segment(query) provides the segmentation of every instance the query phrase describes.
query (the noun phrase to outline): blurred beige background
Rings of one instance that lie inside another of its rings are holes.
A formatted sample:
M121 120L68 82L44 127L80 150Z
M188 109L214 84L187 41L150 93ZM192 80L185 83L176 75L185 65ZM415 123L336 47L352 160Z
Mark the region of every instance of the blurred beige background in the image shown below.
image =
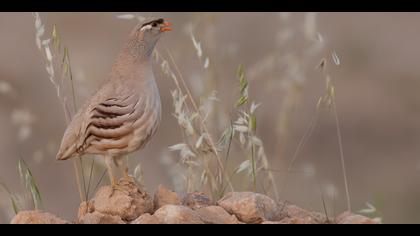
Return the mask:
M203 50L215 72L219 99L232 103L237 95L237 80L234 73L240 63L244 63L251 80L250 89L252 99L262 104L257 113L259 122L258 131L274 169L284 170L314 113L317 100L324 92L324 77L314 68L323 56L331 62L331 53L335 50L340 59L339 67L329 63L328 69L336 85L337 107L341 125L353 211L365 208L366 201L374 204L381 213L384 221L398 223L420 223L420 191L418 187L420 172L420 92L420 66L418 66L420 34L419 13L320 13L316 14L296 13L284 14L264 13L138 13L145 16L151 15L164 17L173 23L173 31L165 35L157 47L161 51L169 47L183 74L194 91L198 91L205 78L188 30L192 26L195 37L201 42ZM55 155L65 128L64 116L54 88L48 79L44 62L35 44L34 17L29 13L0 13L0 182L5 182L14 192L21 192L17 163L20 155L28 162L42 192L45 209L66 218L74 219L79 202L71 162L55 162ZM75 78L77 101L79 105L96 90L109 71L113 61L136 22L117 18L121 13L39 13L49 33L55 23L70 51L73 74ZM303 207L323 211L318 188L324 190L329 211L339 213L345 209L345 198L339 156L335 122L331 114L323 113L313 134L296 162L295 169L312 170L321 181L321 187L301 174L293 174L283 197ZM157 77L163 103L163 123L154 139L143 151L132 155L133 164L141 160L147 189L151 192L160 184L172 186L171 176L161 160L163 155L169 155L168 146L181 142L180 131L172 115L172 103L170 91L174 86L171 80L158 73ZM278 121L277 113L284 107L284 88L290 74L303 85L293 110L287 138L280 146L284 148L283 155L278 154L279 140L274 128ZM321 53L310 54L311 37L321 32L325 47ZM0 222L7 222L10 216L10 206L6 194L0 192L1 200ZM291 72L275 59L287 55L293 55L298 71ZM336 190L338 195L333 198L327 193ZM284 175L277 173L275 177L281 180Z

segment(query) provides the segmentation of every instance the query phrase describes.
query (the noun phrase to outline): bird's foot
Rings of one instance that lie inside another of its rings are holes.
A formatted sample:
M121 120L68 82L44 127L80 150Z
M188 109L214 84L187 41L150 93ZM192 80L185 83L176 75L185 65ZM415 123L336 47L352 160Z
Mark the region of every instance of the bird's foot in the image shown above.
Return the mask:
M117 191L123 192L123 193L128 195L129 193L129 191L122 186L120 186L120 185L116 183L112 183L111 188L111 194L109 196L110 199L114 194L116 190Z
M131 176L128 174L128 168L125 172L124 170L124 175L123 177L124 181L128 182L129 183L135 183L135 179Z
M134 178L130 176L126 177L123 177L122 181L127 185L129 186L133 185L137 185L137 184Z

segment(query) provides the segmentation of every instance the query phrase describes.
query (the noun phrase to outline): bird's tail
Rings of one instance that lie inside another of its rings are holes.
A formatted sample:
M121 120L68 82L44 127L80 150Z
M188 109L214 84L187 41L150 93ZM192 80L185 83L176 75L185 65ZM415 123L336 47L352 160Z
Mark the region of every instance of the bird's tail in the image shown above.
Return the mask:
M61 147L56 156L56 160L66 160L71 158L75 156L76 150L76 145L72 145L69 147L65 148Z

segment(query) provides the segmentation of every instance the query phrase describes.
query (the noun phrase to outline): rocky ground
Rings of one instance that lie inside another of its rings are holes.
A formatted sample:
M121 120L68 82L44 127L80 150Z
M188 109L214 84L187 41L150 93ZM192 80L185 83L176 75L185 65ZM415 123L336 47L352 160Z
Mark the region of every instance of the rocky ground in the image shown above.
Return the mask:
M329 223L340 224L372 224L381 223L363 216L345 212L333 219L328 219L324 214L307 211L289 203L277 203L272 199L262 194L250 192L231 192L217 202L213 202L208 196L198 192L190 193L182 198L176 193L162 186L159 187L152 198L147 192L141 190L135 183L121 180L118 189L113 191L110 186L105 186L99 189L93 199L80 205L77 219L73 221L65 220L46 212L36 211L22 211L12 219L11 224L325 224Z

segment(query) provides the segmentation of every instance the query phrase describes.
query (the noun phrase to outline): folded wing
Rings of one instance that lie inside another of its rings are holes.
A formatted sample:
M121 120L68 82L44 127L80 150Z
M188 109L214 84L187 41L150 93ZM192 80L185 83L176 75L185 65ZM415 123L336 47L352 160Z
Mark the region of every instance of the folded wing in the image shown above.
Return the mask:
M78 154L90 153L95 154L116 154L120 152L129 145L129 141L134 133L133 126L134 122L140 118L144 114L143 104L140 96L136 95L128 95L128 96L117 98L109 98L90 108L88 118L81 132L83 135L80 136L77 150Z

